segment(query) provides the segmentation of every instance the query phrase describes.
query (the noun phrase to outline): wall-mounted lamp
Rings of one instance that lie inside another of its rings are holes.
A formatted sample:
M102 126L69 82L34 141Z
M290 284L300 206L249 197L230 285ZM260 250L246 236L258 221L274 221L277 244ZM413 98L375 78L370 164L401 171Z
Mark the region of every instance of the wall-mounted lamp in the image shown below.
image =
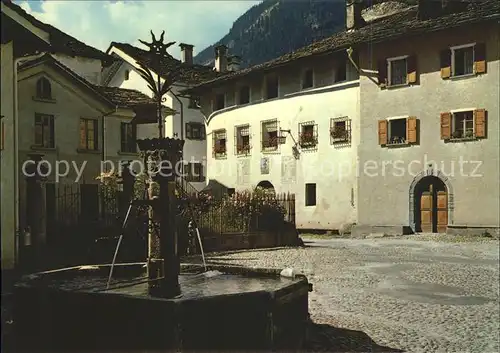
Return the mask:
M280 134L278 138L278 139L279 144L285 144L286 142L286 138L287 134L290 134L291 136L291 132L290 130L286 130L280 129Z

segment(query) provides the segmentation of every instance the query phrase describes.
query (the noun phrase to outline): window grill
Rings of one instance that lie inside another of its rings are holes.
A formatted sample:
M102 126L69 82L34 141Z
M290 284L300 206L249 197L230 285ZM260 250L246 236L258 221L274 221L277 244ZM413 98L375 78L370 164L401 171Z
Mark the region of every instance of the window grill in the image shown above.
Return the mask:
M220 130L217 130L213 132L213 156L216 158L223 158L227 156L227 137L225 128Z
M299 144L302 149L313 149L317 147L318 143L318 128L314 121L310 121L308 122L304 122L299 124L299 129L298 127L299 135Z
M261 147L263 152L267 152L274 151L278 150L279 142L279 129L278 120L273 119L271 120L263 121L261 124Z
M235 126L235 155L249 155L251 148L251 142L250 125L245 125L241 126Z
M330 130L331 144L350 144L351 140L351 120L346 117L342 117L340 118L332 118L330 121Z

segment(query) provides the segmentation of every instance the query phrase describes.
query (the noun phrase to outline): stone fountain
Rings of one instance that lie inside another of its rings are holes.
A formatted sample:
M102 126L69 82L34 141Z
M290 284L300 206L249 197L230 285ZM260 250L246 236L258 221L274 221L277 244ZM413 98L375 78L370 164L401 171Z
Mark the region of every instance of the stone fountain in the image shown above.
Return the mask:
M17 351L41 350L46 351L101 351L170 350L252 350L299 349L305 337L308 314L308 292L313 289L304 275L292 275L284 276L280 270L268 269L252 269L230 266L208 266L208 272L203 266L195 264L181 264L177 249L175 182L177 174L175 168L181 160L184 141L162 137L161 101L165 86L157 82L157 94L160 137L138 141L151 182L147 199L130 201L132 206L149 208L149 222L148 257L145 263L84 265L27 275L15 286L13 316ZM153 36L152 52L164 56L163 33L159 42ZM131 195L130 173L126 172L123 178L124 188ZM111 282L107 281L111 271L113 275ZM153 182L158 186L159 191L154 189Z

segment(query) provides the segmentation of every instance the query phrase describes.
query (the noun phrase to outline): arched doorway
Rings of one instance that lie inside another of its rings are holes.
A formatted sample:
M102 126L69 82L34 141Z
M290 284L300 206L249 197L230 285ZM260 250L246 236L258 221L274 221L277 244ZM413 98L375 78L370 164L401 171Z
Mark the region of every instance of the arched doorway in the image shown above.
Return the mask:
M413 190L414 209L414 223L416 232L442 233L446 232L448 221L448 192L446 184L437 176L430 175L422 178L416 183Z
M266 180L267 181L262 181L257 184L257 188L258 187L265 189L269 191L275 192L275 188L274 188L273 184Z

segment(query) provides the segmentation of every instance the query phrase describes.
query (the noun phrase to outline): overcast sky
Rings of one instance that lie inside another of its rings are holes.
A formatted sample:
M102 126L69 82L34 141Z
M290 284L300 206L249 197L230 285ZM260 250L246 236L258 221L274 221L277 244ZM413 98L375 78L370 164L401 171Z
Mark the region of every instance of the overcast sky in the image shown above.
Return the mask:
M50 24L88 44L104 51L108 48L111 41L124 42L140 46L138 39L150 41L150 29L156 34L160 34L162 30L166 30L166 40L186 43L195 45L194 51L195 55L227 34L233 23L238 17L251 7L262 1L240 0L221 0L217 1L205 0L190 0L118 1L90 0L82 1L72 0L66 1L49 0L45 1L14 1L25 10L43 22ZM174 57L180 58L180 51L177 45L169 50Z

